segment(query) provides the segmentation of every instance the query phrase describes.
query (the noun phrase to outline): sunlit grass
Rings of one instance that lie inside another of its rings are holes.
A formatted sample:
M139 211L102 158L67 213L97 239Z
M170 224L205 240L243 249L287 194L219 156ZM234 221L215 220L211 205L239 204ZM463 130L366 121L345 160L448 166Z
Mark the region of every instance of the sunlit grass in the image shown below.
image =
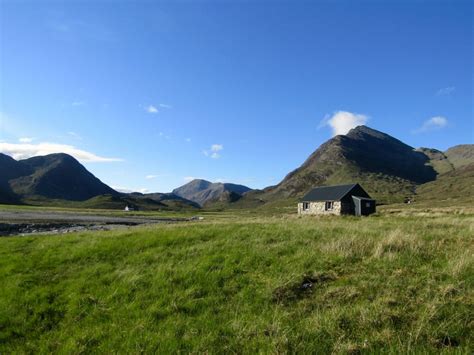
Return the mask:
M300 218L293 215L260 216L250 213L209 214L203 222L135 228L115 231L78 233L74 235L0 238L0 353L25 352L206 352L215 353L294 352L298 353L355 352L426 352L455 351L469 353L473 348L472 320L474 275L473 254L474 250L473 215L470 210L452 213L396 210L367 218L344 217Z

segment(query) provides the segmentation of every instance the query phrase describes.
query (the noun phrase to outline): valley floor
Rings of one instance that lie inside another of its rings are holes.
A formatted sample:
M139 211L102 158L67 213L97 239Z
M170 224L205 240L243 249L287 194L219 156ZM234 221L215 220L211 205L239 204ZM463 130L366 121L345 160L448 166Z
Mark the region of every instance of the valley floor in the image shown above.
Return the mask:
M260 216L251 211L208 213L203 221L180 224L161 224L109 231L83 232L65 235L0 238L0 353L60 352L65 353L100 352L134 353L139 352L277 353L418 352L449 352L472 353L474 346L472 314L474 310L474 210L470 207L435 209L383 208L379 214L366 218L344 217L299 217L288 213Z

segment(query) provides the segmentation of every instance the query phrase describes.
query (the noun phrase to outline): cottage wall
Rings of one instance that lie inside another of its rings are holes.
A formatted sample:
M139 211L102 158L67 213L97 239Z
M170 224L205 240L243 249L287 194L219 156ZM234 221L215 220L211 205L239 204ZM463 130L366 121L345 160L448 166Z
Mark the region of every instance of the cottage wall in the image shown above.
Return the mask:
M325 201L320 201L316 202L309 202L308 210L303 210L303 202L298 203L298 214L305 215L340 215L342 210L346 211L347 207L339 201L334 201L333 208L334 209L326 211L325 208Z

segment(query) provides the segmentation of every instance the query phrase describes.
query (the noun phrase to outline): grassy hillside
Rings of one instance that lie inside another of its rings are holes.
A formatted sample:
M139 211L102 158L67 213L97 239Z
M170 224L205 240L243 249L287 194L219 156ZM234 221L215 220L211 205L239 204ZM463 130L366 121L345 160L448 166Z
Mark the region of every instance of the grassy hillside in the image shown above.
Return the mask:
M474 163L474 144L461 144L463 145L458 145L451 148L446 151L445 154L448 158L451 164L456 168L463 167L461 166L472 164Z
M424 184L418 187L416 191L417 193L416 199L419 201L431 201L439 205L444 203L451 204L453 200L457 203L474 204L474 164L471 164L460 167L455 170L439 176L435 181Z
M446 155L442 152L436 149L430 148L420 148L416 150L425 154L429 159L428 164L433 167L434 170L439 174L446 173L453 170L454 168L453 164L449 161Z
M92 352L149 353L203 352L210 353L338 353L425 352L456 351L469 354L473 348L472 301L474 297L473 231L473 211L466 208L457 212L429 211L386 212L367 218L298 218L293 215L249 218L255 213L222 214L198 223L48 237L0 238L0 353L88 353Z

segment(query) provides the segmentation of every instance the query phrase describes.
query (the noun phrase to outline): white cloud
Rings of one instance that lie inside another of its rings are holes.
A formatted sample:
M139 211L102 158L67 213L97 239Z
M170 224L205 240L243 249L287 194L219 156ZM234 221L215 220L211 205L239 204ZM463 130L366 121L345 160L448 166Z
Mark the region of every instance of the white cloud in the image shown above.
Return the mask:
M217 159L221 156L219 152L223 150L224 148L222 144L212 144L209 150L204 150L203 153L206 156L208 156L212 158L213 159Z
M36 144L20 143L19 144L13 143L0 143L0 152L4 153L11 156L15 159L24 159L36 156L40 156L55 153L65 153L70 155L82 162L111 162L122 161L122 159L101 157L93 153L78 149L75 146L53 143L44 142Z
M336 111L332 116L328 115L322 120L318 127L319 128L326 126L330 126L333 132L333 136L340 135L344 135L348 133L351 129L361 125L365 125L368 120L368 116L361 114L353 113L345 111Z
M455 91L455 87L453 86L448 87L442 88L437 91L436 96L447 96L451 94Z
M185 141L187 142L191 142L191 138L186 138Z
M81 106L85 105L85 102L81 101L75 101L70 104L73 106Z
M34 139L30 137L21 137L23 138L19 138L19 142L22 143L31 143Z
M171 105L167 105L167 104L160 103L159 106L159 107L169 109L173 108L172 107Z
M211 147L211 151L216 152L223 150L223 145L219 144L213 144Z
M159 177L159 175L155 175L149 174L151 175L146 175L145 178L148 179L154 179L158 177Z
M441 129L447 126L448 125L448 121L445 117L441 116L435 116L425 121L421 127L417 129L412 131L414 133L420 133L435 130Z
M188 177L184 177L183 179L185 182L189 182L196 179L195 177L191 176L186 176Z
M115 190L122 193L131 193L134 191L131 189L119 186L112 186L114 185L110 186Z
M150 192L150 190L146 188L142 188L132 189L126 187L118 186L111 186L113 189L119 192L124 193L141 192L139 193L145 194Z
M149 113L155 114L159 112L157 108L155 106L151 105L148 106L144 109Z

